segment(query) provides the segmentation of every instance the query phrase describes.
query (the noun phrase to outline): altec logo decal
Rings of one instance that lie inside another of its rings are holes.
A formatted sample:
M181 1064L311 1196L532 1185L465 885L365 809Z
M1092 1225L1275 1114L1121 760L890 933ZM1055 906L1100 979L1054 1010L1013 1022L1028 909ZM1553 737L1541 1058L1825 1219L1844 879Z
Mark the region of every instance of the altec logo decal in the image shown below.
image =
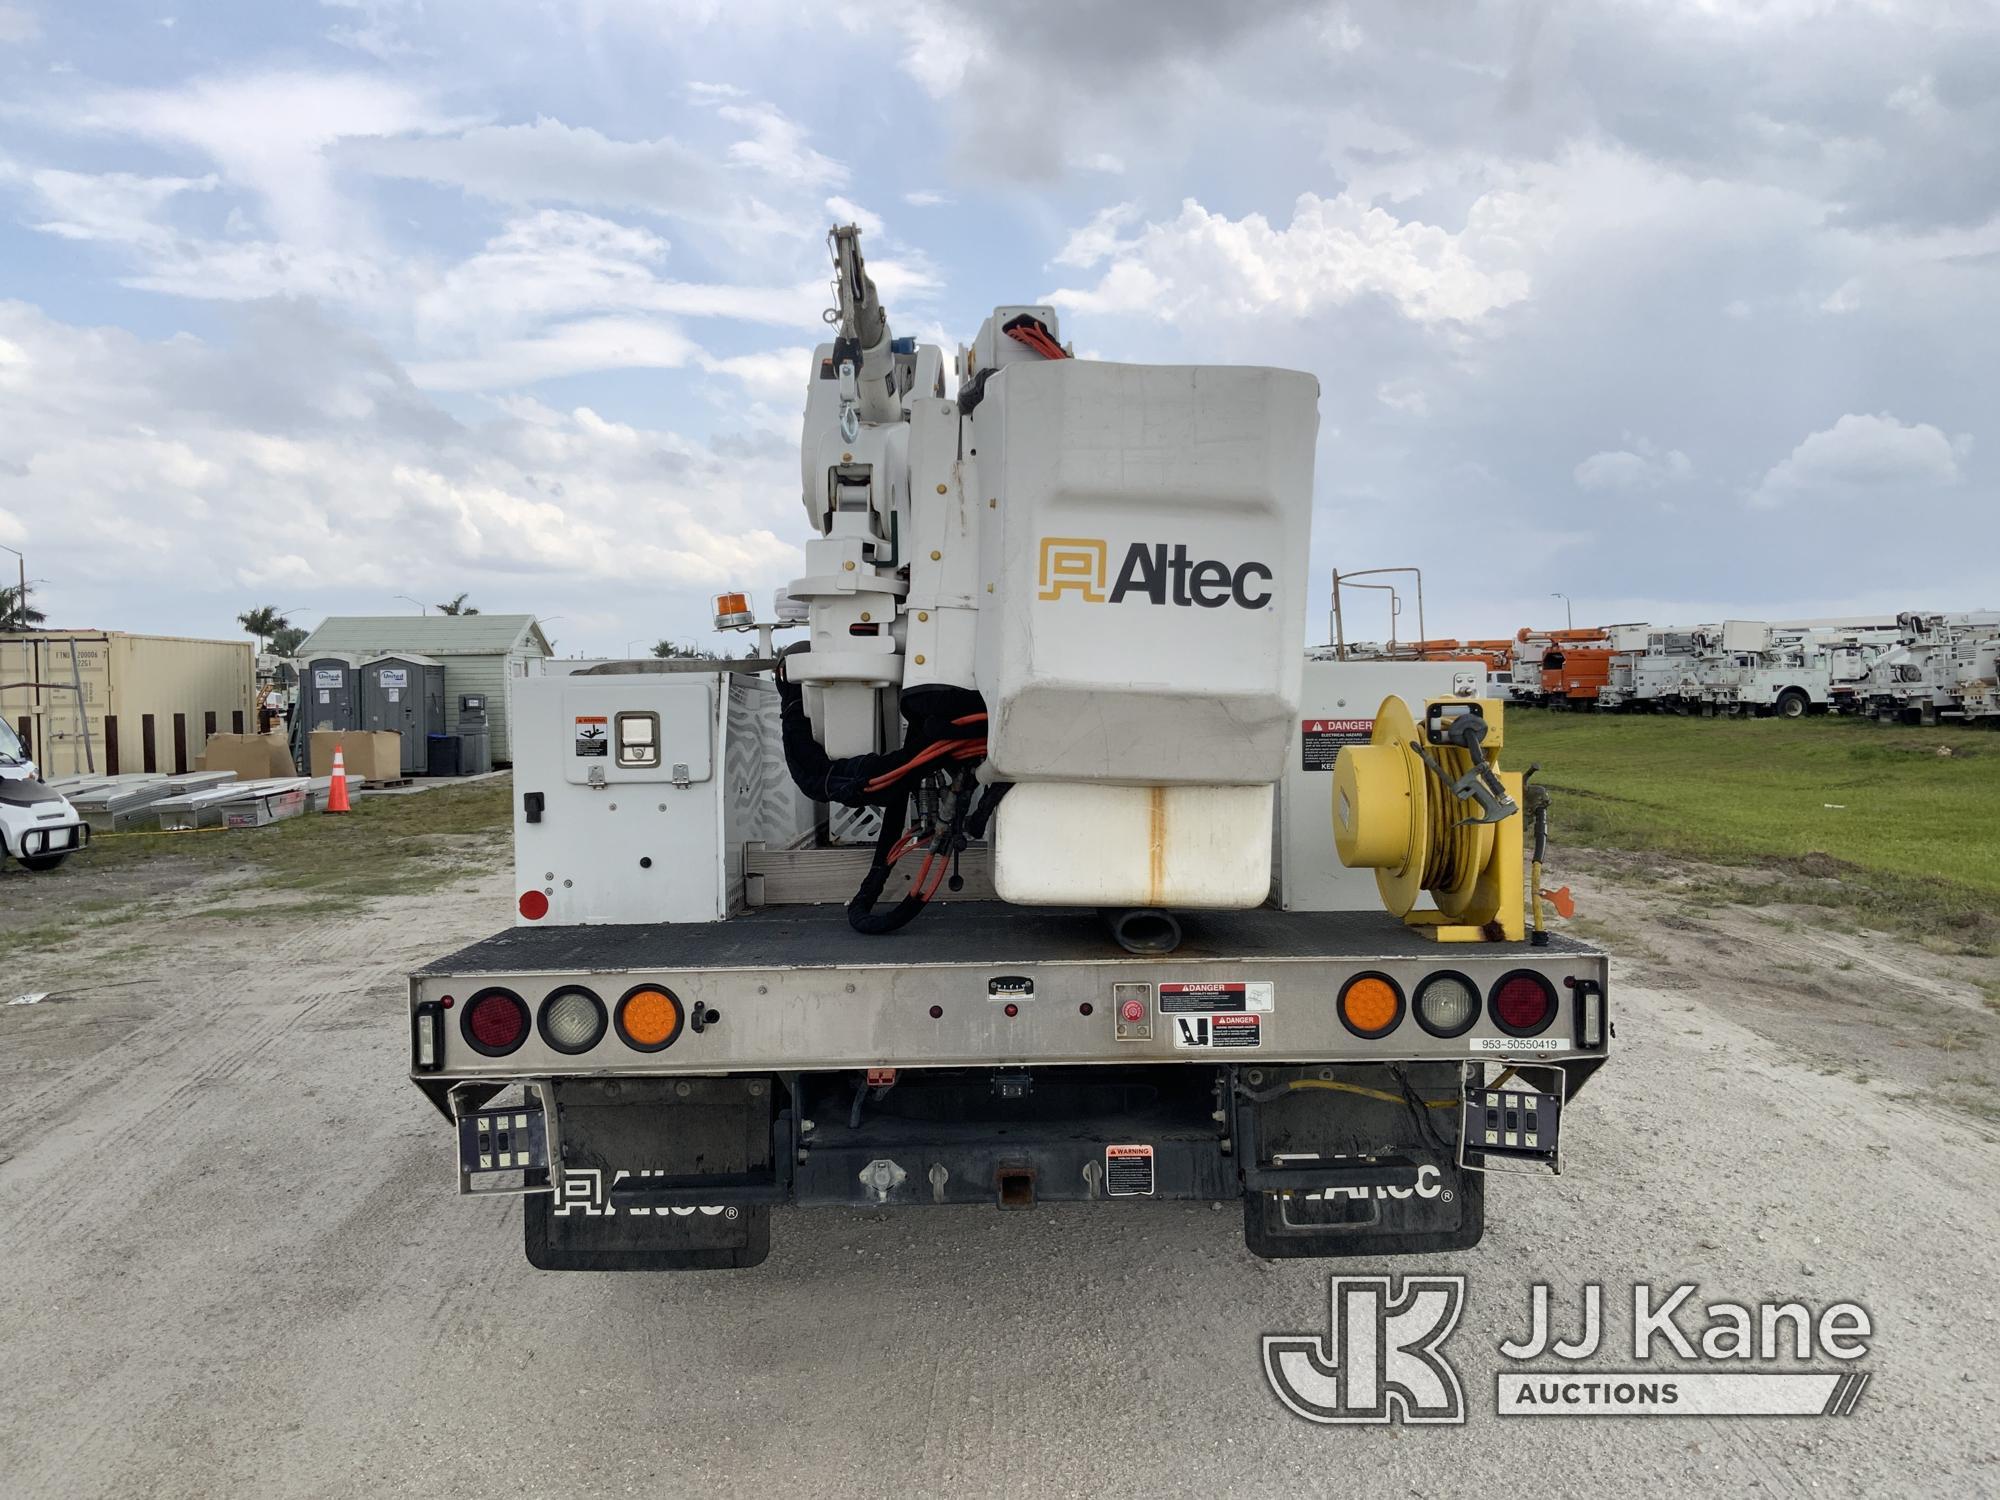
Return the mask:
M1103 538L1043 537L1040 541L1040 600L1057 600L1067 593L1077 593L1086 603L1120 603L1137 594L1152 604L1218 608L1231 604L1248 609L1264 609L1272 603L1273 569L1258 560L1233 565L1220 560L1195 560L1183 544L1133 542L1127 550L1115 582L1106 591L1110 546Z

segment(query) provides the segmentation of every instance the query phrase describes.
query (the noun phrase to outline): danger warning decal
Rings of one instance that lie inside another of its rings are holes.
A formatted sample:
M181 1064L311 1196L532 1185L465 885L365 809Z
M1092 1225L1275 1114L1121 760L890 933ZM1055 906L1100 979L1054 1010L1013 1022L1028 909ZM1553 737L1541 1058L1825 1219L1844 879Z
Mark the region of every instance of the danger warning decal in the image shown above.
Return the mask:
M1202 982L1198 983L1161 983L1158 988L1158 1009L1163 1014L1230 1012L1270 1012L1273 1008L1274 985L1270 982Z
M581 757L605 757L608 753L608 717L603 715L593 716L578 715L575 719L575 755Z
M1258 1048L1261 1044L1261 1016L1247 1013L1220 1013L1196 1015L1175 1015L1172 1024L1174 1046L1182 1050L1198 1050L1220 1048Z
M1149 1144L1112 1144L1105 1148L1105 1175L1106 1191L1109 1196L1150 1196L1155 1193L1155 1148Z
M1332 771L1341 747L1369 743L1373 727L1373 719L1334 719L1312 718L1301 721L1302 769L1306 771Z

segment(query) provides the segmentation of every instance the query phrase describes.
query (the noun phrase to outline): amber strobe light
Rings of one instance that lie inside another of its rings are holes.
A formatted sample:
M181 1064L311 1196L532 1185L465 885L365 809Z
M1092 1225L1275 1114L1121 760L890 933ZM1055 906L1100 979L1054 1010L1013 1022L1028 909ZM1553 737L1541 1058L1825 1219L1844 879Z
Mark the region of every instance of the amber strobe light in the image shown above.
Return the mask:
M659 986L640 986L628 992L619 1003L615 1020L619 1035L626 1044L640 1051L659 1051L671 1045L681 1033L684 1017L682 1007L673 993Z
M1341 1019L1349 1031L1362 1038L1371 1039L1387 1035L1402 1019L1404 1000L1400 987L1386 975L1365 972L1350 979L1341 992L1338 1006Z

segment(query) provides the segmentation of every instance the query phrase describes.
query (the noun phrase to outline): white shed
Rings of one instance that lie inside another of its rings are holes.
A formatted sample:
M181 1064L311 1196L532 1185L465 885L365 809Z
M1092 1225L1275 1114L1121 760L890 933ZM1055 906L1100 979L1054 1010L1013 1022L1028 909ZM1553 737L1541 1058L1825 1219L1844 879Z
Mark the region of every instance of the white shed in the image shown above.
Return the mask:
M473 615L330 616L296 648L294 659L340 653L365 662L394 652L436 658L445 668L445 733L457 732L459 696L476 692L486 695L494 764L511 764L511 683L525 676L540 675L551 651L534 615L481 613Z

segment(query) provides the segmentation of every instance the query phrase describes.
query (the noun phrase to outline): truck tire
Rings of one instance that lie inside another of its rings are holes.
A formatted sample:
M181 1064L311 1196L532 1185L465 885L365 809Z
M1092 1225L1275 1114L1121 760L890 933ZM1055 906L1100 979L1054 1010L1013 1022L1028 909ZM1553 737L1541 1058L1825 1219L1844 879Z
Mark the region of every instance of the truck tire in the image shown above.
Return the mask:
M62 865L69 856L69 850L59 853L28 857L20 857L18 861L27 870L35 872L45 872L52 871Z
M1776 715L1783 718L1796 719L1805 716L1809 707L1809 701L1806 693L1797 688L1789 688L1782 691L1775 701L1773 710Z

